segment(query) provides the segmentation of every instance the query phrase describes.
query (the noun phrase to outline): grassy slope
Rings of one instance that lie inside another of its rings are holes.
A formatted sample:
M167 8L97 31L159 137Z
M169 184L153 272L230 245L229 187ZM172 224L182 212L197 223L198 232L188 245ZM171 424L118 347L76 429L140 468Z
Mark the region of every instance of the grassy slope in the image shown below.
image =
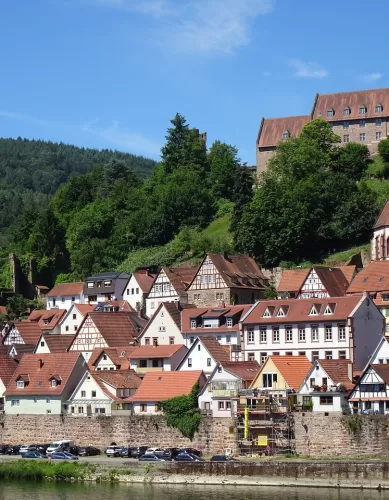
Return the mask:
M355 254L363 250L370 251L370 243L356 247L354 247L344 251L333 254L329 256L324 260L323 264L328 265L332 265L334 266L340 263L345 263Z

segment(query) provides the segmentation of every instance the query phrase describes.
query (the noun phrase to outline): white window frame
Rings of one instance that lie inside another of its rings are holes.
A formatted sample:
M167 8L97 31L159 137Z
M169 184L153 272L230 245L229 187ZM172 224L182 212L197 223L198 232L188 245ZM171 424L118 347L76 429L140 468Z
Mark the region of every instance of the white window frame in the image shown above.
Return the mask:
M332 342L333 338L333 332L332 325L325 325L325 341L328 342Z
M20 406L20 400L16 399L12 399L11 401L11 405L12 407L19 406Z
M267 343L267 328L265 327L261 327L260 330L260 344Z
M338 327L338 340L341 341L346 341L346 325L344 324L339 324Z
M319 325L311 325L311 342L319 342Z
M288 343L292 343L293 341L293 327L291 326L286 326L285 329L285 342Z
M249 328L247 332L247 340L248 344L254 344L255 342L255 335L254 328Z
M231 328L233 326L233 322L232 318L227 318L226 321L226 327Z
M277 326L273 327L273 343L279 343L280 341L280 333L279 328L280 327Z
M306 331L305 326L300 326L298 330L299 338L299 342L301 343L306 342Z
M25 383L24 380L18 380L16 384L17 386L17 388L23 388L25 387Z

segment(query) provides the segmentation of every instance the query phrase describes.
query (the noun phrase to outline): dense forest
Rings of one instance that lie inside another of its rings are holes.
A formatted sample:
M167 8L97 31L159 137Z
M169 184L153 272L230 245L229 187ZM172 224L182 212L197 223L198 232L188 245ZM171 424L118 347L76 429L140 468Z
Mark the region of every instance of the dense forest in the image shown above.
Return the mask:
M36 185L17 184L22 196L32 195L46 196L45 201L22 203L12 217L10 239L4 251L14 250L25 262L30 254L36 257L43 282L50 286L55 282L82 279L94 272L115 268L130 271L145 265L167 265L200 258L207 251L234 251L251 253L261 265L276 265L283 261L298 263L305 260L319 261L330 252L368 241L372 225L382 201L371 181L385 183L389 154L388 139L380 143L381 155L372 163L366 146L351 143L339 148L339 139L323 120L315 120L307 124L298 138L292 137L279 145L266 173L255 183L250 171L242 165L235 147L216 140L208 150L197 129L190 127L183 116L177 114L171 122L161 154L161 162L154 166L152 160L115 153L86 150L36 141L31 142L22 155L10 146L24 141L6 141L10 150L8 159L4 150L0 155L3 178L14 170L21 179L28 172L29 181L44 163L43 173L36 177ZM39 179L46 179L38 190ZM2 279L5 284L7 274L4 270Z

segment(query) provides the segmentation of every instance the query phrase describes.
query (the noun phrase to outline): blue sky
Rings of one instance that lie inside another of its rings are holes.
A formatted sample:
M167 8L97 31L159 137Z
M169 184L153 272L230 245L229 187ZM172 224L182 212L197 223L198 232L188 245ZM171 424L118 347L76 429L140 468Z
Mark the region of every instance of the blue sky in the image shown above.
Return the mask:
M170 119L179 111L191 125L208 132L209 144L217 139L238 146L242 160L255 164L255 142L261 117L306 114L311 111L314 94L389 86L385 60L386 34L382 27L389 15L389 1L376 0L372 5L360 0L13 0L0 2L0 136L44 139L74 144L79 146L117 149L158 159Z

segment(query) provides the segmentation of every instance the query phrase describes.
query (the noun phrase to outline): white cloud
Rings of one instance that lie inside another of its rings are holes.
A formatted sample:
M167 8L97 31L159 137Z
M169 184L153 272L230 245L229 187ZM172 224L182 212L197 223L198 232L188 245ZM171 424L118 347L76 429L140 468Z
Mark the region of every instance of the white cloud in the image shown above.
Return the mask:
M362 75L361 79L367 82L375 82L379 80L383 77L383 74L378 72L373 72L373 73Z
M294 76L301 78L324 78L328 76L328 71L317 63L309 62L305 62L299 59L294 59L289 61L289 65L294 71Z

